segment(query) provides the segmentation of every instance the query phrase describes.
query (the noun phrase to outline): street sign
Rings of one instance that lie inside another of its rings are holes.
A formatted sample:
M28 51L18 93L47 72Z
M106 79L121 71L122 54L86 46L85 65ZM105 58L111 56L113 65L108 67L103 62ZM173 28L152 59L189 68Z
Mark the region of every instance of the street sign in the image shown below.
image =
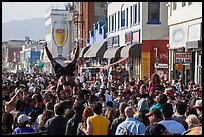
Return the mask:
M175 59L175 63L180 64L190 64L191 62L191 53L176 53Z
M158 66L159 62L159 58L157 56L156 58L156 66Z
M183 66L182 64L175 64L176 70L181 70Z

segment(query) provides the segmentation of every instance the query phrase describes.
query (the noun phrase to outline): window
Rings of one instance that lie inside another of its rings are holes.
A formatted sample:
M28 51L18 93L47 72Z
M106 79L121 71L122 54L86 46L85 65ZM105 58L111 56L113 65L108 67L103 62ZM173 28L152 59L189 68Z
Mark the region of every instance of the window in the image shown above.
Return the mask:
M110 21L111 23L110 19L110 15L109 17L109 25L108 23L109 27L109 33L111 29L110 26Z
M118 31L120 27L120 11L118 11Z
M128 16L128 8L126 8L126 27L128 27L128 19L129 21Z
M125 25L125 11L124 9L121 13L121 27L124 27Z
M182 2L182 7L186 6L186 2Z
M160 24L160 2L148 2L148 24Z
M140 2L138 2L138 23L140 23Z
M192 3L193 2L188 2L188 5L191 5Z
M137 5L134 5L133 7L134 11L133 18L134 16L134 20L133 21L135 25L137 21Z
M132 5L130 8L130 27L132 24Z
M127 18L126 23L126 27L128 27L128 8L126 8L126 20Z
M176 2L173 2L173 10L176 10L177 6L176 8L177 4Z
M111 17L112 22L111 27L112 25L111 29L112 27L111 31L114 31L114 13Z
M114 16L115 18L115 23L114 30L116 30L116 12Z

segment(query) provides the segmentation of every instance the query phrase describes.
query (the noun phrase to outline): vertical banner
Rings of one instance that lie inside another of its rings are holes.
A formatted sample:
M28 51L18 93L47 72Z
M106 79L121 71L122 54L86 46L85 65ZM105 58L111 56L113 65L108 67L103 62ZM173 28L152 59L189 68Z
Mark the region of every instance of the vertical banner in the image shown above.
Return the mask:
M148 78L150 77L150 52L142 52L141 63L141 70L140 68L141 72L140 75L141 73L140 78L142 80L144 80L145 77Z
M63 51L63 47L64 47L67 41L68 37L68 27L66 21L60 20L57 21L54 21L53 27L53 31L52 31L54 43L57 47L57 51L58 55L56 58L58 59L62 59L67 58L62 56Z

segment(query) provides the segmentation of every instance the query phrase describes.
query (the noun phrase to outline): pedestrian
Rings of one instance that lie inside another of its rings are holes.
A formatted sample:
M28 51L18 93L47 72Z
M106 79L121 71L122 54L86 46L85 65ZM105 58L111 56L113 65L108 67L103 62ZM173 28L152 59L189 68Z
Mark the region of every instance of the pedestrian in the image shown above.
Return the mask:
M35 132L33 128L32 127L28 127L27 125L30 119L26 114L21 114L18 118L17 123L18 121L19 126L14 129L12 133L13 134L30 133L31 133Z
M118 125L124 121L126 117L125 115L125 111L124 113L126 107L128 106L125 102L121 102L120 104L119 102L119 117L116 118L112 121L109 132L110 135L115 135L116 130Z
M150 96L152 96L155 92L156 87L160 85L161 81L159 75L157 73L153 73L151 77L151 81L149 83L148 91Z
M86 122L88 117L95 115L94 114L92 108L90 106L86 106L86 107L83 112L82 117L82 122L78 124L77 131L77 135L86 135L87 133L87 123Z
M165 94L159 94L156 99L156 103L152 106L151 106L149 110L151 111L153 108L157 108L160 109L161 113L162 112L163 106L164 105L167 103L167 95Z
M126 107L125 110L126 119L121 123L118 126L116 130L115 136L116 135L125 135L124 132L126 131L131 134L134 135L144 135L146 130L146 126L141 122L135 119L133 116L134 113L132 108L130 107Z
M14 119L13 115L11 113L7 112L4 111L2 114L2 134L11 134L12 132L12 126Z
M73 109L75 113L73 117L67 121L65 133L65 135L77 135L77 132L78 124L82 122L82 114L84 109L82 104L80 103L82 102L75 102L73 105Z
M199 121L202 123L202 100L197 100L195 103L194 108L196 109L198 116Z
M101 115L102 113L102 104L99 102L95 102L93 105L93 109L94 115L89 117L88 116L87 123L87 135L108 135L109 126L110 122L108 119Z
M160 124L156 124L158 123L154 124L153 124L148 127L145 133L145 135L172 135L164 125Z
M161 111L157 108L153 108L153 109L149 111L149 112L145 114L149 119L150 125L153 124L155 124L161 121L162 119L163 121L163 116Z
M64 115L65 111L63 106L61 105L63 104L58 103L56 104L55 104L54 108L54 112L55 116L47 120L46 125L45 123L45 127L48 131L48 135L65 135L66 124L68 119L64 117Z
M200 122L197 116L192 114L188 116L185 121L187 122L189 130L191 128L192 128L197 125L201 123Z
M176 112L173 114L172 119L177 120L185 120L186 118L185 114L187 109L187 105L183 102L177 102L176 105Z
M181 134L186 131L183 125L180 123L172 119L172 116L174 112L173 113L173 109L172 104L168 103L164 104L162 111L163 116L163 120L157 123L164 125L168 130L170 132L173 134Z

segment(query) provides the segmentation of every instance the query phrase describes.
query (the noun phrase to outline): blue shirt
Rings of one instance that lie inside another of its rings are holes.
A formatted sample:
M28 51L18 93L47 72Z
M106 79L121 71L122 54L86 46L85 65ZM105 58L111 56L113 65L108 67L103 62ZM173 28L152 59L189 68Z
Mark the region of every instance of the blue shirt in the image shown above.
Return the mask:
M162 106L160 103L156 103L156 104L150 107L149 111L150 111L155 108L157 108L162 112L163 107Z
M137 120L133 117L127 117L123 122L119 124L116 130L115 135L123 135L123 128L127 128L128 131L136 135L144 135L146 130L146 126L141 122Z
M13 134L18 134L25 133L36 132L32 129L34 128L28 127L17 127L17 129L16 127L12 133Z

